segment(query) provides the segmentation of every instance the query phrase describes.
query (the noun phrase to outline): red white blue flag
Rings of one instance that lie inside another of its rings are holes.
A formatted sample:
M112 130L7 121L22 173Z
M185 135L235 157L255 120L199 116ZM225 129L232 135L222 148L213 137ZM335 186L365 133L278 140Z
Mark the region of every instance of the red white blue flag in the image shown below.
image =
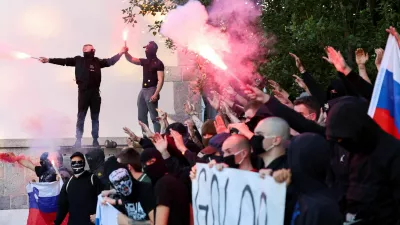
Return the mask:
M27 224L30 225L53 225L55 220L58 207L58 197L63 184L62 180L54 182L49 183L45 182L41 183L29 183L26 188L28 194L29 202L29 212ZM67 224L67 220L66 218L62 224Z
M394 36L389 35L383 58L375 84L374 90L368 113L380 126L383 130L400 140L400 49Z

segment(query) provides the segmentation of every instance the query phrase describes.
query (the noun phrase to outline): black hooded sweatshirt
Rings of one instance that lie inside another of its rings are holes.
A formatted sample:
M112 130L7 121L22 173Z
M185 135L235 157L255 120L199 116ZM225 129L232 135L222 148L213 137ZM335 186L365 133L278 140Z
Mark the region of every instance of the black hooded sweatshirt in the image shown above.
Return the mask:
M103 185L106 190L108 189L110 185L108 179L105 175L104 167L105 161L105 155L103 150L101 149L95 149L85 154L86 158L90 171L91 172L99 178Z
M349 154L344 148L339 145L335 143L331 143L330 160L331 167L327 178L327 182L334 191L338 202L342 205L342 210L344 213L345 197L348 184L349 174ZM271 99L260 108L258 113L268 113L282 118L288 122L289 126L295 130L300 133L310 132L319 134L324 137L326 128L320 125L313 121L307 119L299 113L288 107L282 104L275 98L271 96ZM333 105L345 98L349 97L342 97L329 101L329 105Z
M293 138L288 150L288 162L292 175L292 185L294 190L299 194L297 195L300 213L295 219L295 225L342 225L342 215L334 195L325 183L325 179L328 171L330 157L329 156L330 147L327 141L321 136L317 134L305 133Z
M102 189L102 185L98 178L88 171L84 171L79 177L73 176L68 182L64 184L61 190L58 201L58 209L56 218L55 225L61 224L68 213L69 215L68 225L92 225L90 219L90 215L96 214L97 196L101 193Z
M349 98L339 102L330 109L327 120L327 126L326 135L329 139L339 142L347 151L351 152L350 173L350 177L349 187L347 193L347 209L349 213L356 214L356 219L362 219L362 224L378 224L382 225L391 224L396 224L400 222L399 208L400 192L400 141L383 131L367 114L367 104L355 98Z

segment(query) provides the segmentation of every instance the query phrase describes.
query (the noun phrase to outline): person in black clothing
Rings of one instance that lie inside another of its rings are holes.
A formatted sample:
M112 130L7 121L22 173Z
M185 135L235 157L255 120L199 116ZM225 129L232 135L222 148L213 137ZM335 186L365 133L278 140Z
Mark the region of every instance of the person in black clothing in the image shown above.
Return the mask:
M74 146L77 148L81 147L81 140L84 129L84 123L88 108L90 108L91 113L93 145L95 147L99 147L98 136L99 138L99 117L101 102L100 92L101 76L101 69L107 67L113 66L128 49L125 47L122 48L120 53L117 54L111 58L105 59L100 59L95 56L95 48L90 44L83 45L83 56L76 56L73 58L47 58L41 57L40 60L43 63L50 63L63 66L70 66L75 67L75 79L78 86L78 112L76 128L76 141Z
M69 180L71 176L71 172L64 167L63 166L63 157L61 153L55 152L44 152L40 157L40 166L35 166L30 160L23 158L19 160L18 161L19 164L35 172L36 174L39 178L39 182L53 182L57 180L57 175L55 170L52 164L51 160L53 160L55 165L53 165L57 167L61 177L64 183L68 181ZM13 155L15 154L11 153L9 154Z
M163 224L174 225L186 225L190 224L190 201L187 187L177 178L167 173L167 169L163 158L160 152L156 149L145 149L141 156L141 160L144 171L150 178L154 187L156 199L155 221L154 222L155 225Z
M142 122L148 126L148 113L150 113L150 117L152 121L154 128L154 132L160 133L161 128L160 124L157 119L158 115L157 109L158 107L158 102L160 98L160 92L163 86L164 82L164 65L162 61L157 58L157 52L158 48L157 44L153 41L152 41L145 47L146 59L132 57L127 51L125 54L127 60L132 63L136 65L141 65L143 68L143 82L142 89L139 94L137 102L138 110L138 119Z
M87 162L89 166L90 172L97 176L99 178L103 185L104 189L108 189L110 185L107 176L105 176L104 172L105 155L103 150L101 149L94 149L85 154Z
M298 201L293 218L292 224L297 225L343 225L343 220L337 202L332 192L325 183L327 172L329 167L330 147L328 142L321 136L317 134L307 133L303 133L293 138L288 149L288 162L291 173L291 184L296 191Z
M64 183L58 199L58 209L55 222L54 220L55 225L60 225L63 221L69 212L69 218L68 225L91 225L90 216L96 213L96 209L98 196L102 191L102 185L99 179L94 175L88 171L84 171L85 163L84 154L77 152L71 155L71 167L74 174L68 182Z
M133 178L127 169L127 167L117 162L117 158L113 156L108 158L105 164L105 170L111 184L114 189L109 191L103 191L104 201L116 206L116 208L128 217L121 215L119 219L125 218L125 221L142 221L147 220L154 221L154 210L156 206L156 201L153 188L151 183L141 182ZM112 199L110 195L113 195Z
M265 103L264 104L257 113L269 113L280 117L287 121L290 127L300 133L310 132L319 134L325 136L326 127L320 126L316 122L306 119L304 116L290 108L282 104L275 98L255 88L248 86L248 90L246 92L249 98L255 100ZM327 181L329 186L334 190L337 200L340 204L342 213L345 213L345 197L349 182L349 169L350 157L348 152L338 144L332 143L331 146L331 170L328 175ZM328 102L331 108L336 103L341 100L341 98L337 98Z
M379 126L367 113L368 103L357 98L352 97L348 97L343 99L333 106L328 113L326 135L329 140L336 143L341 146L349 152L351 157L350 170L350 183L347 192L346 218L348 222L360 221L355 224L366 225L379 224L383 225L390 224L399 224L400 220L399 212L400 188L400 141L382 130Z

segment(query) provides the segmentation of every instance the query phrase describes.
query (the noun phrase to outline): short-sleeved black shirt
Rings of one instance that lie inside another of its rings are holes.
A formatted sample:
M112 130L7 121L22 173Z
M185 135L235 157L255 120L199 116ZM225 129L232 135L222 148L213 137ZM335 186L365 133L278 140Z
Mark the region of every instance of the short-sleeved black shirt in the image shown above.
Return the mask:
M133 220L138 221L149 220L148 214L156 208L156 200L153 187L151 183L141 182L135 182L133 184L132 189L132 193L128 196L120 196L123 201L123 206L118 206L117 208L126 215Z
M142 58L140 59L139 59L143 68L143 82L142 86L143 88L156 87L158 82L157 70L158 71L164 71L164 65L162 61L157 58L151 59L152 60Z
M168 219L168 225L186 225L190 224L190 202L189 197L188 190L183 183L172 175L167 174L158 180L155 186L155 191L157 206L161 205L169 207L170 213Z

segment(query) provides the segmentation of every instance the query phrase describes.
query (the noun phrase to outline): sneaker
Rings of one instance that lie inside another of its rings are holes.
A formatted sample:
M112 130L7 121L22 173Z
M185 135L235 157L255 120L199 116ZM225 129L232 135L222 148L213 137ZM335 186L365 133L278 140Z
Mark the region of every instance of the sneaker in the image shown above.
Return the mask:
M93 147L100 147L100 145L97 139L93 139L93 145L92 143Z
M74 143L73 148L81 148L81 139L76 139L75 144Z

